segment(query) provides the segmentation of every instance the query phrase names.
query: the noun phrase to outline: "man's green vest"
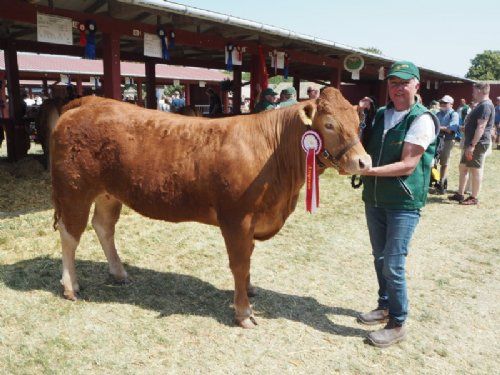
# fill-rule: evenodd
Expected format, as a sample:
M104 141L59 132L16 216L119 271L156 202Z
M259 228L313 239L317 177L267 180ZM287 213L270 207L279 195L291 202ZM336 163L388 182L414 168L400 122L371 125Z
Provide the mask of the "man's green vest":
M434 140L425 151L412 174L408 176L392 177L383 177L363 176L363 182L364 188L362 196L364 202L372 206L391 209L403 209L410 210L419 209L425 205L429 187L431 164L435 154L436 141ZM373 166L380 166L400 161L406 135L413 121L424 113L430 113L423 105L416 103L412 107L407 115L395 126L387 131L384 137L384 114L386 107L380 108L376 114L371 136L367 146L367 152L371 155ZM439 122L436 117L432 115L434 121L436 134L439 128ZM388 109L394 106L389 102Z
M263 99L256 104L254 109L254 113L257 113L276 108L276 104L270 102L265 99Z

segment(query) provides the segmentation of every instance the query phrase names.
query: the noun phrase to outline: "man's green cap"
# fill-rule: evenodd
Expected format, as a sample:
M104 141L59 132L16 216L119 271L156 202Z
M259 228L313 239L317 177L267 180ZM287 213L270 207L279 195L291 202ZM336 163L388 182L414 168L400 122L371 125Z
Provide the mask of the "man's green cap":
M281 92L281 94L292 95L296 95L296 91L294 87L290 87L283 89Z
M266 89L262 92L262 96L264 97L268 95L270 95L274 96L278 95L272 88L268 88Z
M406 61L398 61L393 63L387 75L387 78L393 77L397 77L404 80L409 80L415 78L420 79L419 69L412 62Z

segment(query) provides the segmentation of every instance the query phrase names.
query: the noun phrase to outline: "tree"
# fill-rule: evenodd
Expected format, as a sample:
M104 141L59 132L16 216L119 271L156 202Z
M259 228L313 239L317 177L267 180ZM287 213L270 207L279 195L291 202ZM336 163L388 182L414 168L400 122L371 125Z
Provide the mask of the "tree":
M382 55L382 51L379 49L375 47L360 47L360 49L374 54Z
M471 61L471 66L468 71L466 75L467 78L481 80L500 80L500 50L485 50L484 52L476 55Z

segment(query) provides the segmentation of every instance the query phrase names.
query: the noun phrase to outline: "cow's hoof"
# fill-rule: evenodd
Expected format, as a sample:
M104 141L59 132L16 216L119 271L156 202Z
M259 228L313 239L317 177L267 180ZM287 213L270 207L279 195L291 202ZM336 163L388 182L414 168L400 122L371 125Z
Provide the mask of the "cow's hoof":
M245 329L251 329L256 327L257 325L257 323L254 317L252 316L249 317L240 319L238 318L236 318L236 323L241 327Z
M73 291L64 291L63 294L65 299L72 301L77 301L78 299L78 297L77 292Z
M113 275L111 275L111 277L113 284L118 285L127 285L132 283L131 279L128 276L124 277L117 277Z
M251 286L247 288L247 296L250 297L255 297L257 294L256 288L253 286Z

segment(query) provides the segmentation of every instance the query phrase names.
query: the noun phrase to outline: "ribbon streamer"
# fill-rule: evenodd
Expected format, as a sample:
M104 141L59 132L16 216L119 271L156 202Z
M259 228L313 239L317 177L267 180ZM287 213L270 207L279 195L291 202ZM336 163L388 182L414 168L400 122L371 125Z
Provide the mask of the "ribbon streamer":
M170 50L171 49L175 47L175 32L173 31L170 32L169 45L168 44Z
M86 34L86 27L84 23L80 23L78 28L79 30L80 36L79 45L85 47L87 43Z
M232 71L233 69L232 53L234 49L234 46L230 44L226 46L226 50L228 54L228 56L226 66L226 70L228 71Z
M315 212L319 206L319 177L317 171L316 155L319 154L322 148L322 141L320 136L317 132L310 130L305 132L302 138L302 147L306 153L306 168L305 172L306 190L306 210L311 213L315 213Z
M92 20L88 20L86 23L86 28L88 31L88 36L86 41L85 50L85 58L90 59L95 59L95 48L96 50L95 43L96 23Z
M159 28L157 31L157 34L160 39L161 43L162 51L162 59L164 60L168 60L170 59L170 55L169 55L167 43L166 38L166 34L164 29L163 28Z
M289 73L289 57L288 53L285 53L284 56L284 66L283 75L284 79L288 79Z
M237 46L235 47L238 54L238 60L241 61L243 60L243 48L241 46Z

